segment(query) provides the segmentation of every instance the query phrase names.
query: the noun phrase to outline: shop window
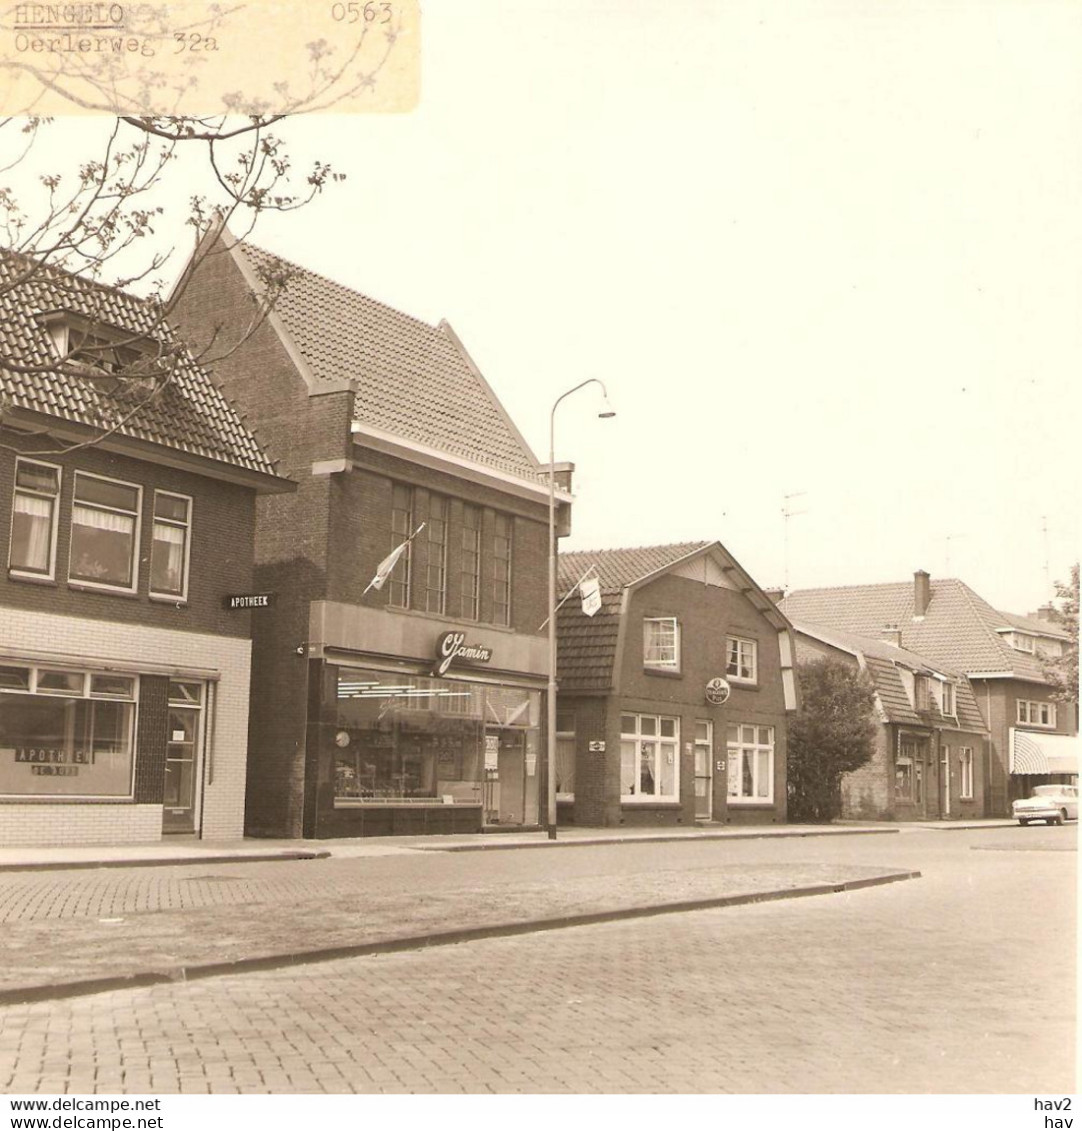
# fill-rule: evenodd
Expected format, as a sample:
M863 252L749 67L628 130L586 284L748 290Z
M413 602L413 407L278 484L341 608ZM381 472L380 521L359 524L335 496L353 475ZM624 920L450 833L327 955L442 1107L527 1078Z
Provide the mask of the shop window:
M132 796L134 757L134 724L138 679L133 675L49 669L29 665L0 667L0 795L49 797L128 798Z
M391 533L389 552L407 542L413 532L413 490L404 484L392 484ZM408 609L410 601L410 588L413 544L409 543L391 571L388 581L388 605Z
M161 491L154 491L154 516L150 587L150 594L184 599L187 593L192 501L189 497Z
M61 475L61 469L54 465L17 458L16 465L9 553L9 568L16 573L48 578L55 577L58 506Z
M643 662L646 669L674 672L680 672L680 644L679 625L677 619L672 616L662 618L644 618Z
M137 555L141 488L135 485L76 472L75 477L69 572L70 579L90 585L134 591L137 577Z
M426 521L427 547L428 554L425 573L425 611L442 615L445 611L446 599L447 522L448 504L446 499L434 495L429 497L429 509Z
M574 713L558 712L556 719L556 790L558 800L573 801L575 794L576 743L576 719Z
M773 803L774 759L774 727L749 724L739 724L726 727L727 757L727 791L729 804Z
M498 625L506 626L510 625L512 533L512 521L509 516L497 513L494 517L493 574L493 622Z
M973 753L972 748L962 747L959 750L959 770L960 788L959 792L962 799L969 800L973 799Z
M643 801L679 801L679 720L672 717L627 714L621 716L621 799L626 802Z
M506 810L512 796L520 799L516 812L537 813L537 754L540 744L540 692L524 689L473 684L447 679L342 667L337 676L334 729L332 735L335 770L335 804L339 807L382 805L483 804L485 790L498 782L505 795L498 806ZM486 779L486 754L492 762Z
M732 681L747 683L757 683L757 641L733 637L727 637L727 662L726 675Z
M461 614L464 619L477 621L480 615L481 567L481 508L465 503L462 514L461 545L462 554L461 563L461 597L462 603Z
M1016 704L1017 716L1017 722L1026 725L1052 728L1056 726L1056 704L1047 702L1018 700Z

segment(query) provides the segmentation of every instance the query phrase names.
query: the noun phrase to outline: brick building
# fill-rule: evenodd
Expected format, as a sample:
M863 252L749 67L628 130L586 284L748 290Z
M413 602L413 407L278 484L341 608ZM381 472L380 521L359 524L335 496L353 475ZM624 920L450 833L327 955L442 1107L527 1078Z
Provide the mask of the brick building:
M289 265L291 278L270 319L214 371L216 380L250 420L272 456L299 485L296 495L262 498L257 506L256 587L276 595L276 604L255 618L247 825L251 835L323 837L443 832L536 825L544 792L541 719L548 664L545 635L548 488L544 472L449 325L430 326L309 271ZM225 236L226 253L209 257L178 309L181 325L194 348L214 337L226 345L240 337L263 277L278 264L271 255ZM414 534L381 587L370 586L384 560ZM571 497L559 491L565 518Z
M0 577L0 844L130 844L160 839L165 831L228 839L242 834L251 642L248 612L226 610L226 597L251 590L256 495L290 490L227 400L139 299L12 255L0 258L0 388L5 400L0 438L0 529L4 567Z
M896 632L890 640L879 640L793 621L798 662L803 663L823 657L839 660L866 673L874 688L877 728L874 753L869 763L841 778L842 818L906 820L985 817L985 778L989 732L979 710L973 688L967 676L896 646Z
M1066 633L1044 613L1029 617L997 611L961 580L932 580L926 571L916 571L912 582L849 586L793 591L779 605L789 617L803 624L875 638L888 630L900 646L968 678L989 737L981 770L983 814L990 817L1010 816L1012 799L1027 796L1034 785L1075 780L1078 772L1077 704L1056 702L1042 666L1042 656L1059 656L1071 643Z
M798 706L790 623L719 542L699 542L655 547L560 554L560 592L567 593L588 574L599 578L602 607L590 617L573 598L562 605L558 622L557 792L560 821L592 826L693 824L696 820L724 823L783 823L786 819L786 751L788 714Z

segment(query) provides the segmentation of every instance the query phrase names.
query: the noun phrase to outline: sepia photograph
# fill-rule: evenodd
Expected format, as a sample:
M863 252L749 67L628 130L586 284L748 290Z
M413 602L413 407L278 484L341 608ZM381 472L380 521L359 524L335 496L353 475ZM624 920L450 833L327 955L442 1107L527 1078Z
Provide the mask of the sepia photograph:
M780 1126L1070 1129L1077 1089L1079 437L1082 348L1082 7L1054 0L386 0L165 0L154 3L15 3L0 8L0 1103L6 1130L151 1131L387 1119L403 1124L622 1120L635 1129L674 1117Z

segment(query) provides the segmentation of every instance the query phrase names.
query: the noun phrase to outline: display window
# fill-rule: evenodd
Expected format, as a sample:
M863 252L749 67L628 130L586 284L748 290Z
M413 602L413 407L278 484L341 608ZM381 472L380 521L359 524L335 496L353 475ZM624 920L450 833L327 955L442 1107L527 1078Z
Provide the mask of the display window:
M327 740L333 744L336 807L424 804L478 804L521 822L537 812L537 757L540 744L540 691L342 666L337 677L334 725Z
M25 665L0 666L0 795L35 797L131 798L133 794L134 735L138 677L134 675L67 670Z

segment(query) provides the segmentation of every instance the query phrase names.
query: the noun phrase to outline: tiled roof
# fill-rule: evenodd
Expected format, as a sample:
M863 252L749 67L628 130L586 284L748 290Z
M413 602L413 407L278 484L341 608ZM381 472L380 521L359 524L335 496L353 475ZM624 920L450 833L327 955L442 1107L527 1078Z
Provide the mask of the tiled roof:
M654 573L672 566L688 556L713 544L709 542L693 542L661 546L561 553L559 557L558 599L563 597L591 566L595 567L601 583L602 607L592 618L582 612L580 599L573 595L561 608L557 619L558 635L557 672L561 690L568 691L605 688L611 686L617 645L623 590L628 586Z
M1004 627L1009 626L1026 632L1068 640L1070 635L1059 622L1042 620L1037 617L1014 614L1000 610L999 614L1004 622Z
M238 243L236 247L258 271L270 269L277 260L290 268L290 278L274 309L317 382L356 381L356 419L362 424L429 447L533 481L542 480L536 459L447 324L432 326L363 295L343 285L247 243Z
M154 311L139 298L55 268L36 265L20 256L0 251L0 391L12 408L38 413L74 424L109 430L145 398L147 403L116 429L116 434L258 473L274 475L274 469L253 434L203 369L182 350L170 381L151 397L151 390L134 386L111 391L108 382L48 370L57 357L40 315L60 310L132 334L172 343L172 334L158 322ZM4 358L34 370L25 374L3 366Z
M813 624L805 620L794 620L794 627L797 632L802 632L855 654L862 654L890 722L953 727L968 731L982 732L986 731L971 685L963 673L947 665L875 638ZM922 716L913 708L899 672L900 667L915 671L932 671L955 679L957 719L941 715L934 700L932 716Z
M914 587L912 582L851 586L793 591L778 604L790 618L873 638L879 637L885 624L898 625L903 648L967 674L1012 672L1017 678L1045 682L1040 661L1031 655L1013 650L995 629L1004 627L1004 615L998 612L963 582L954 578L930 581L930 602L923 618L914 619Z

